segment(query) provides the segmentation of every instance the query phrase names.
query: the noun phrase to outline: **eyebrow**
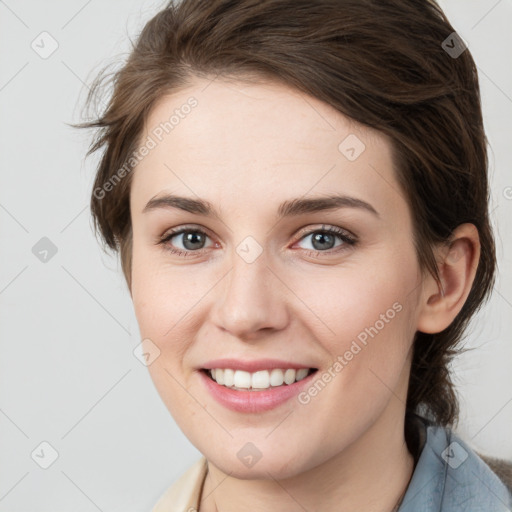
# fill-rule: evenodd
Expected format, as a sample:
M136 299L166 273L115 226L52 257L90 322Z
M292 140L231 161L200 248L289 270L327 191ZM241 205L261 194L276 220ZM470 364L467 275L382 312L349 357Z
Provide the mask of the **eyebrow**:
M367 211L380 218L379 214L372 205L360 199L344 195L329 195L324 197L302 198L284 201L279 207L277 212L278 218L282 218L323 211L345 208L355 208ZM218 214L210 202L202 199L195 199L168 194L164 195L156 196L149 200L142 212L163 208L173 208L182 210L191 213L210 217L214 216L218 217Z

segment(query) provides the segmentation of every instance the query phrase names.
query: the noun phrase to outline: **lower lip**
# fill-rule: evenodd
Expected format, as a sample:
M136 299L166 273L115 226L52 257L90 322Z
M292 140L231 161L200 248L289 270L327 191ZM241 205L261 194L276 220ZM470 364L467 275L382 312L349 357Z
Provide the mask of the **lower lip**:
M206 387L212 395L219 403L228 408L237 412L256 413L273 409L284 403L298 394L304 386L308 384L317 372L313 372L303 379L292 384L280 386L263 391L239 391L231 389L219 384L208 376L205 371L199 371L202 379Z

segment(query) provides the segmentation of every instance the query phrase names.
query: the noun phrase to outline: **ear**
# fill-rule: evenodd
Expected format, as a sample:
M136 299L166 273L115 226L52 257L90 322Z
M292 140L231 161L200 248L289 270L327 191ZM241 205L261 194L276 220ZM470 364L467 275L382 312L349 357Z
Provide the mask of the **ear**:
M455 229L448 244L436 249L436 259L438 263L439 273L443 289L440 289L433 276L429 274L424 279L417 330L426 333L437 333L442 331L450 325L462 308L471 290L480 257L480 241L477 228L473 224L465 223Z

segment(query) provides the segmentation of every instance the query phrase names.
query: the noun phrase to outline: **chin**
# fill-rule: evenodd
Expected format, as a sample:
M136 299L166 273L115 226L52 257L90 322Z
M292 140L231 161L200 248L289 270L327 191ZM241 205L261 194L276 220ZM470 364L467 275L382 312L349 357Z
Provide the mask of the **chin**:
M267 443L259 453L248 443L234 453L231 450L204 454L208 462L232 477L243 480L264 480L273 479L280 480L294 477L314 467L322 461L307 460L304 453L299 454L296 449L293 453L281 450L277 450Z

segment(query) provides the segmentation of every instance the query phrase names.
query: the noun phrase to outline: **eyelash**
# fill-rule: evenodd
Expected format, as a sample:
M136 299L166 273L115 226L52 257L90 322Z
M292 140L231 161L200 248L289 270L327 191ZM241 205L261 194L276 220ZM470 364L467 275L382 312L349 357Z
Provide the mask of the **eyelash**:
M308 236L318 233L330 234L338 237L343 241L342 245L335 249L331 249L323 251L305 249L307 256L317 256L321 254L336 254L356 245L358 242L357 237L348 234L348 232L335 226L332 226L327 228L323 227L306 232L297 240L299 241ZM183 250L175 248L169 243L171 239L178 235L188 232L199 233L208 237L209 236L204 230L194 227L189 227L185 226L168 232L161 238L157 241L157 245L163 246L172 253L182 257L188 257L200 254L205 249L200 249L195 251L191 250Z

